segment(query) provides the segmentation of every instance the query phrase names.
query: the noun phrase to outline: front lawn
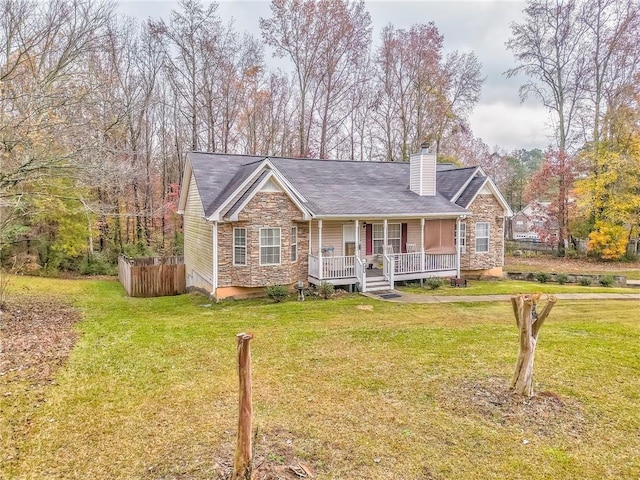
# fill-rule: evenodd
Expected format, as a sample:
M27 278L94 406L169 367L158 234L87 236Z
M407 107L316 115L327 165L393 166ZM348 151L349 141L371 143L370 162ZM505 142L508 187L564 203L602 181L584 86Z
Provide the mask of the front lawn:
M537 354L535 391L541 393L530 402L514 403L505 392L517 355L517 335L510 303L415 305L388 303L360 296L275 304L262 300L213 304L200 295L147 299L125 298L121 287L114 281L72 281L18 278L12 288L42 297L55 290L79 309L85 319L76 325L81 335L68 360L37 400L22 390L21 380L10 373L0 378L3 394L1 407L15 414L0 419L2 430L22 433L4 438L1 478L110 479L221 479L230 466L235 442L237 383L235 364L235 333L253 331L254 422L258 429L256 456L262 478L296 478L288 466L306 465L318 479L637 479L640 475L640 356L640 325L635 302L558 302L542 330ZM268 477L266 464L280 473Z
M403 286L397 286L396 289L405 292L418 294L452 296L477 295L515 295L521 293L541 292L550 294L565 293L639 293L635 289L616 287L588 286L582 286L578 284L568 284L562 285L551 282L543 283L527 281L509 280L468 280L468 287L452 287L447 283L448 279L444 279L442 287L432 290L425 284L422 288L418 282L408 283Z

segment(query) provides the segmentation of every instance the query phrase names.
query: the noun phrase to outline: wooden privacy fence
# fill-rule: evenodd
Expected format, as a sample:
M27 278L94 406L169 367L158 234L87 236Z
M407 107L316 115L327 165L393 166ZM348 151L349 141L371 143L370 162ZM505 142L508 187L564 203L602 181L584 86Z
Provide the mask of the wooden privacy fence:
M133 258L121 255L118 260L118 278L128 295L134 297L151 297L176 295L184 293L186 288L185 275L184 257L171 257L161 258L157 257Z

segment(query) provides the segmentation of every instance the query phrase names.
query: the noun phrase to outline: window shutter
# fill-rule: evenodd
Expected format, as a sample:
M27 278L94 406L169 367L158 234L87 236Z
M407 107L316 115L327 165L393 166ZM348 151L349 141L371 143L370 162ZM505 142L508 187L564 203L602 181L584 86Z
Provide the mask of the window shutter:
M366 255L371 255L373 251L373 243L372 228L372 224L368 223L367 225L366 223Z
M406 242L407 244L407 223L402 223L401 226L401 253L407 253Z

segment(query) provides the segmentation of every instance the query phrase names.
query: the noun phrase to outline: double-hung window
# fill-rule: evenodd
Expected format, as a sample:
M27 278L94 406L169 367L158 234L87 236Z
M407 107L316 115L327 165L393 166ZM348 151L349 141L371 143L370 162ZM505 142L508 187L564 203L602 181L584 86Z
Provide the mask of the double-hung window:
M295 227L291 227L291 235L290 239L291 251L291 262L296 262L298 257L297 246L298 242L297 237L297 227L293 226Z
M387 226L387 244L393 248L393 253L401 253L402 234L401 223L389 223ZM373 228L372 232L373 236L373 254L384 254L384 224L373 224Z
M233 265L246 265L247 238L246 233L246 228L233 228Z
M276 265L281 263L281 228L260 228L260 265Z
M484 253L489 252L489 222L477 222L476 225L476 230L475 249L477 253Z

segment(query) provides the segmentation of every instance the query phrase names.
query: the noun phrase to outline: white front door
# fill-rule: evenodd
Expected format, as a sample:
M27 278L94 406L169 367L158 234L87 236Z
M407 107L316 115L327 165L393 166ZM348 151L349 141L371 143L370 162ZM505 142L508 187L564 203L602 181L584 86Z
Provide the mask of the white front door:
M356 256L356 236L355 227L354 223L351 223L343 225L343 256Z

